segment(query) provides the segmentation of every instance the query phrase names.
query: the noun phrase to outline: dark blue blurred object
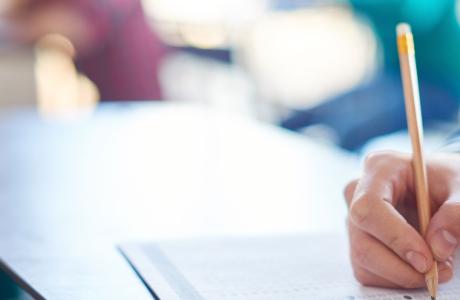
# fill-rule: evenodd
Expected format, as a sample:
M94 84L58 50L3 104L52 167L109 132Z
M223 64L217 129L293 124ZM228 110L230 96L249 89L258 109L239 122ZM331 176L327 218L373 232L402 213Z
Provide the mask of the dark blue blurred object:
M282 122L281 126L291 130L298 131L312 125L325 125L335 130L339 138L339 146L349 151L357 151L369 140L374 137L395 132L407 128L403 94L400 76L399 72L387 71L378 76L370 83L338 97L329 100L313 108L296 112L286 120ZM424 125L428 127L434 123L456 120L459 105L459 101L453 92L446 88L434 78L423 78L419 80Z
M231 64L233 63L233 59L232 50L230 49L203 49L191 47L172 47L172 49L177 50L178 50L209 59L213 59L224 63Z

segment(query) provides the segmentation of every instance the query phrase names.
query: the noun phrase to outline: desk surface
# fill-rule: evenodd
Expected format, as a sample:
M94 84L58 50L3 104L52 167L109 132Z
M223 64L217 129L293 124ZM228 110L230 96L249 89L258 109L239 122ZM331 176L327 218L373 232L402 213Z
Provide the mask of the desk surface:
M149 294L116 249L116 244L122 241L190 237L250 235L343 231L345 208L341 194L344 183L356 175L358 163L355 158L274 127L264 125L238 117L203 109L184 106L158 104L112 105L104 105L91 119L74 123L40 121L31 111L0 119L0 258L10 271L23 280L22 284L34 292L36 297L51 299L151 299Z

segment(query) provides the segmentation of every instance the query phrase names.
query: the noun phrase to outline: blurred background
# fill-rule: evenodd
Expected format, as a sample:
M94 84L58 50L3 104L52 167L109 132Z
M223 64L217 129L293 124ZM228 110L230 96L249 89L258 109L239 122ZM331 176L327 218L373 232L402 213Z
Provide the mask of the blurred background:
M119 103L119 109L128 109L133 102L178 103L207 108L287 129L315 142L350 152L354 158L376 149L408 150L409 146L395 35L396 23L409 22L414 33L427 146L428 150L436 150L457 126L460 95L460 1L452 0L120 0L0 0L0 121L32 111L68 134L69 125L89 118L106 102ZM201 185L214 191L222 188L196 176L194 166L203 167L192 155L205 152L204 166L221 163L220 157L206 157L206 150L233 154L253 162L253 168L269 175L258 180L262 185L250 184L252 172L241 175L234 160L223 164L237 175L215 179L228 185L227 192L241 187L257 191L252 198L257 200L265 179L269 183L285 177L289 184L272 184L279 193L272 196L273 203L300 198L299 213L295 221L304 219L305 206L315 206L319 201L307 201L291 186L299 186L308 191L308 178L300 178L294 170L310 168L320 170L322 165L303 164L297 161L273 161L272 172L265 172L271 151L254 153L259 149L246 149L230 131L219 129L226 138L218 144L203 142L213 129L203 133L202 139L195 140L192 131L203 126L194 126L190 116L176 108L172 117L166 112L168 122L156 123L151 135L180 146L174 149L163 147L156 140L144 141L135 131L148 124L141 120L121 132L126 141L113 134L122 118L98 131L97 126L86 131L86 138L74 130L62 143L72 145L70 140L85 141L58 157L62 149L51 142L66 136L54 134L54 127L36 138L44 137L43 148L36 150L35 130L16 128L16 123L5 129L10 148L3 140L0 144L1 156L8 160L2 167L6 189L10 178L20 185L19 192L27 192L22 183L32 180L53 209L60 195L70 195L73 190L64 185L60 194L54 192L53 177L42 177L48 170L57 177L88 186L74 196L89 207L82 215L94 213L92 199L82 192L98 187L103 191L120 192L119 199L139 198L149 204L151 200L141 187L150 187L152 182L190 175L190 190L201 196ZM156 178L142 178L151 169L169 170L167 156L188 158L186 149L191 151L191 159L175 162L182 174L167 172ZM290 147L289 143L281 145L275 139L272 143L260 143L268 149L276 151ZM254 142L253 133L232 120L239 132L249 133L241 139ZM114 179L127 174L139 190ZM100 178L77 178L84 170L90 174L99 169ZM319 189L327 192L333 184L321 178ZM176 185L159 186L166 196L176 189ZM126 146L131 157L114 166L112 159L124 158ZM182 137L181 132L191 137L183 142L170 138L169 134ZM330 177L343 177L338 162ZM161 132L175 118L184 122ZM295 144L304 153L302 147L316 149L312 143ZM41 161L41 153L54 163L55 169L47 164L50 160ZM0 273L0 292L6 289L1 282L8 280ZM93 143L102 150L89 155ZM152 160L140 161L148 154L157 154ZM234 211L238 216L244 209L235 204ZM145 209L145 219L150 219L150 210ZM31 160L11 159L23 155ZM142 172L120 172L123 168ZM46 190L47 184L53 187L53 194ZM177 219L177 227L183 227L182 220ZM335 197L325 197L335 204ZM288 158L291 151L283 150ZM209 198L215 194L205 191Z
M409 22L414 30L425 123L428 129L446 136L457 119L459 98L460 56L456 54L460 49L459 4L455 0L433 1L402 0L380 1L352 0L344 1L279 0L2 0L0 6L0 112L11 115L17 108L34 107L45 119L72 120L89 116L102 101L175 101L212 107L283 127L354 152L362 152L373 138L398 133L406 127L394 32L395 25L401 21Z

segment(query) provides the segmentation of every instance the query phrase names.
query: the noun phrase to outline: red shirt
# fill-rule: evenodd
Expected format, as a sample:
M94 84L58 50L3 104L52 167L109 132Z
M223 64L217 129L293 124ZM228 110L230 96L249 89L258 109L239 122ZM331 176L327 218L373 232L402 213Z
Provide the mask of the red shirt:
M150 27L143 12L140 0L65 0L90 26L90 45L81 51L77 48L77 56L76 63L79 70L87 76L98 86L102 100L118 101L123 100L158 100L162 98L158 75L158 71L161 60L165 52L165 48ZM59 2L64 0L41 0L49 3L54 1Z

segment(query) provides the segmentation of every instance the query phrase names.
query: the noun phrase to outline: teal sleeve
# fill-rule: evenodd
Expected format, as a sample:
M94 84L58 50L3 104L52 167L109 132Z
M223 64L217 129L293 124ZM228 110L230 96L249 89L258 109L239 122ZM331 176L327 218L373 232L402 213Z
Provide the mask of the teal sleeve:
M361 12L377 22L379 26L391 25L391 27L398 22L407 22L411 24L415 33L420 32L418 33L428 32L437 26L449 10L455 9L455 0L375 0L350 0L351 4L357 12Z
M460 28L456 13L457 5L455 0L350 0L351 5L357 14L364 16L372 25L381 46L385 67L399 69L399 64L397 55L395 27L400 22L406 22L411 25L414 37L418 67L420 74L428 74L432 76L437 76L446 82L450 82L457 90L460 80L460 45Z

